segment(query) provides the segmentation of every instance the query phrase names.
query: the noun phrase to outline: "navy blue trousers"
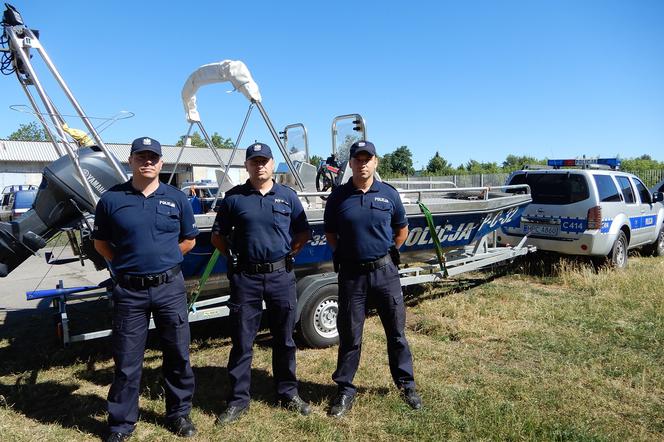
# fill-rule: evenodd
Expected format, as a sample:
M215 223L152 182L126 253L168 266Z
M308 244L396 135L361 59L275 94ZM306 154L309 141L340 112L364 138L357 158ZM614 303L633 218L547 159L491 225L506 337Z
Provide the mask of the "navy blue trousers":
M189 414L195 385L194 377L189 358L190 335L186 297L183 277L181 273L172 280L156 287L139 290L130 289L116 285L113 291L114 302L112 347L115 364L114 379L108 395L108 423L111 432L132 433L139 415L139 403L140 383L150 315L153 315L163 355L162 371L164 380L167 419L172 419Z
M333 375L333 380L338 384L338 394L355 395L356 389L353 380L359 365L364 324L367 310L367 301L370 300L376 307L386 335L389 366L392 377L397 388L415 388L411 350L405 336L405 307L397 267L391 262L371 272L357 273L351 268L344 269L343 263L338 277L339 287L339 309L337 320L340 344L339 343L337 368Z
M276 392L279 398L290 399L297 394L296 363L296 347L293 337L295 323L296 289L294 272L287 272L284 268L274 272L262 274L250 274L242 271L231 275L230 319L232 323L232 347L227 368L229 374L231 390L227 405L244 407L249 404L250 398L251 368L254 341L260 326L263 309L261 304L265 300L272 340L272 366Z

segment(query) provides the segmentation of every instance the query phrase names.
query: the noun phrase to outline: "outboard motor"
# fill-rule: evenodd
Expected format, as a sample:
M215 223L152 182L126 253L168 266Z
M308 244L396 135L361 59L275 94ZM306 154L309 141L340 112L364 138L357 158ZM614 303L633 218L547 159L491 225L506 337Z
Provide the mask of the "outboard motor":
M7 223L0 223L0 277L5 277L31 255L45 246L47 241L61 228L73 226L83 221L86 213L94 213L96 203L88 197L69 157L63 156L44 169L43 176L33 207L18 220ZM97 147L79 149L79 162L85 178L96 193L100 195L114 185L120 182L118 177L104 155ZM95 254L88 236L88 255ZM98 267L103 261L96 255L95 263Z

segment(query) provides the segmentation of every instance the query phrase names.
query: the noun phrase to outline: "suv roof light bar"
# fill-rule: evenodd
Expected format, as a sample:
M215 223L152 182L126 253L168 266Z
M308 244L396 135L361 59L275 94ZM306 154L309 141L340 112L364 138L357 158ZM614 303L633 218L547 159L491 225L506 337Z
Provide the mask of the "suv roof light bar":
M604 166L613 169L619 169L621 162L619 158L583 158L579 159L551 159L547 161L547 165L557 168L566 167L573 167L590 168L600 166Z

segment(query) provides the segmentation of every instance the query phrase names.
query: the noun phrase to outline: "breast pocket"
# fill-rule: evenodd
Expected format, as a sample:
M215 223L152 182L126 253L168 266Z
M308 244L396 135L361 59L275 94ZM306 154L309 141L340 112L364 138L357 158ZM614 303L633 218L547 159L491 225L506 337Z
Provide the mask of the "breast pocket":
M292 209L286 205L281 204L273 206L273 214L275 225L281 229L287 231L289 230L291 218Z
M156 220L155 223L157 230L164 232L173 232L178 231L180 222L179 221L179 212L177 207L173 207L161 204L157 206Z
M392 204L388 201L371 201L371 213L372 219L375 223L388 224L390 223L392 212Z

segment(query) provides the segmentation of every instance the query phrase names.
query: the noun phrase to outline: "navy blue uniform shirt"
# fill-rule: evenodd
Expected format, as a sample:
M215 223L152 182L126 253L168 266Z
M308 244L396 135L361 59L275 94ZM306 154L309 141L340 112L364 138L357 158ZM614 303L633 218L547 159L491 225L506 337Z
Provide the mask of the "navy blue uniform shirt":
M228 236L232 234L232 251L238 255L241 262L264 263L277 261L285 257L291 250L292 235L309 230L309 225L303 207L294 190L274 182L271 190L264 196L248 182L244 184L236 186L227 192L222 201L213 226L213 233L223 236Z
M97 205L93 237L98 240L110 241L114 247L113 270L122 273L141 275L161 273L181 263L183 256L178 245L181 240L195 238L199 233L191 207L184 193L172 186L160 182L156 191L147 197L133 188L130 181L113 187L103 194Z
M390 247L394 244L393 237L395 231L408 225L404 207L397 191L391 185L375 180L366 194L355 188L351 180L333 190L326 203L324 214L324 232L337 234L338 240L336 255L342 262L363 262L375 260L386 255Z

